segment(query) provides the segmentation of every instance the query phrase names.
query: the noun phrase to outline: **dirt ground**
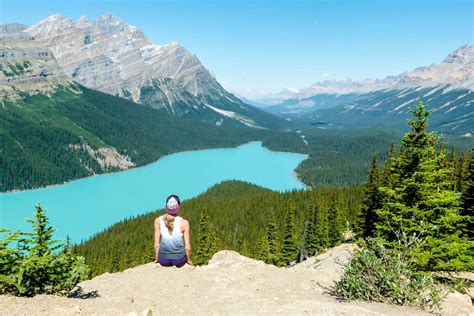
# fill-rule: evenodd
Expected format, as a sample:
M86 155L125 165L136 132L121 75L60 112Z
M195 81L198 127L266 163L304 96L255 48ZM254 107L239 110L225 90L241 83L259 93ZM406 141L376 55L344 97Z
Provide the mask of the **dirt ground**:
M209 265L200 267L186 266L182 268L167 268L151 263L133 268L120 273L104 274L93 279L79 284L77 298L67 298L48 295L31 298L21 298L10 296L0 296L0 315L185 315L189 314L218 315L284 314L351 315L424 315L429 313L417 309L381 304L358 302L343 303L336 300L326 293L326 289L339 277L341 270L339 262L345 262L350 256L352 245L344 244L316 257L310 259L291 268L279 268L242 256L234 251L221 251L215 255ZM474 315L474 311L469 295L451 294L447 299L443 307L443 314L454 315Z

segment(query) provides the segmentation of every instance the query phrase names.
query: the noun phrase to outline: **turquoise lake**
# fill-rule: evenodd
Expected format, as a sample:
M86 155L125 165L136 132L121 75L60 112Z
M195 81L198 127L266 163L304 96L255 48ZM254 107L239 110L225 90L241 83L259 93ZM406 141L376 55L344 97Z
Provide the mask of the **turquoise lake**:
M216 184L231 179L247 181L273 190L282 191L304 187L295 177L293 171L307 156L302 154L275 152L262 147L261 142L252 142L235 148L181 152L166 156L151 164L130 170L81 179L66 184L39 189L0 194L0 228L30 230L32 226L24 220L33 216L35 204L39 202L43 208L48 210L47 215L56 231L56 238L64 239L67 234L76 243L124 218L163 208L166 197L171 194L178 194L182 200L194 197Z

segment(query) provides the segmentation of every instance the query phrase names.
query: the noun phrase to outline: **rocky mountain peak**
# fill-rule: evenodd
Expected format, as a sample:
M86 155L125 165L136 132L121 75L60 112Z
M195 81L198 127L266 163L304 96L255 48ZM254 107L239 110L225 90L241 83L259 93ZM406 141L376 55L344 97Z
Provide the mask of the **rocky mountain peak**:
M59 13L56 13L52 15L43 20L44 21L56 22L59 21L68 20L63 14ZM41 21L40 22L41 24Z
M84 15L83 15L77 20L76 25L78 27L83 28L90 27L92 26L94 22L88 17Z
M67 18L63 15L61 13L57 13L50 16L42 20L33 26L32 26L25 30L29 34L35 37L38 35L45 36L49 36L53 34L57 34L58 32L62 32L65 30L70 29L75 26L73 20Z
M444 60L443 63L459 64L463 65L472 64L474 63L474 46L472 45L464 45L448 55Z

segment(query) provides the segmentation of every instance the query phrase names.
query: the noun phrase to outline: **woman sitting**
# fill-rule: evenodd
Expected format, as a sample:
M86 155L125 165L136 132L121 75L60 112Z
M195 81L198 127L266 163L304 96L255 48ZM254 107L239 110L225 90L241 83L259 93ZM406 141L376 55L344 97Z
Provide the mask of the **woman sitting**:
M192 266L191 255L191 248L189 234L189 222L178 215L180 208L180 200L178 196L174 195L171 195L166 199L165 214L155 219L155 241L154 245L156 262L163 266L172 266L181 267L186 263Z

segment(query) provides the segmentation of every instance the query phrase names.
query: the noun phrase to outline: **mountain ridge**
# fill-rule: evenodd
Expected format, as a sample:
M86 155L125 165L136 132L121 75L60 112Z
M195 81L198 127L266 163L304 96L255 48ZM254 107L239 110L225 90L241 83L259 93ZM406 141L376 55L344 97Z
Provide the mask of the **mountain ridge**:
M474 103L474 45L465 45L450 53L441 63L419 68L405 72L397 76L391 76L381 79L358 81L349 80L341 81L324 81L302 90L285 90L280 95L282 102L263 109L268 112L290 120L307 123L323 128L341 128L370 127L378 125L403 128L409 115L409 109L419 101L423 101L432 112L432 127L439 132L472 138L473 132L474 113L471 108ZM278 95L268 102L275 102L279 99Z
M223 88L210 72L204 67L197 57L175 41L161 45L154 45L139 28L132 26L113 14L107 13L94 20L82 15L76 22L60 14L55 14L27 28L23 32L28 34L36 41L49 48L66 75L72 80L86 87L121 97L159 109L165 109L168 113L218 125L226 124L265 128L286 125L284 121L246 104Z
M267 101L274 104L284 100L293 99L301 99L310 97L319 94L334 94L367 93L382 90L399 90L408 88L429 87L433 87L441 85L447 85L454 89L463 89L474 90L474 46L467 44L458 48L449 54L439 63L417 68L410 71L405 71L398 75L392 75L379 79L367 79L358 81L350 79L340 80L327 80L313 84L309 87L300 89L288 88L278 93L272 94L266 97Z

